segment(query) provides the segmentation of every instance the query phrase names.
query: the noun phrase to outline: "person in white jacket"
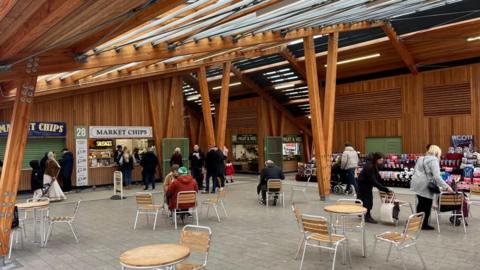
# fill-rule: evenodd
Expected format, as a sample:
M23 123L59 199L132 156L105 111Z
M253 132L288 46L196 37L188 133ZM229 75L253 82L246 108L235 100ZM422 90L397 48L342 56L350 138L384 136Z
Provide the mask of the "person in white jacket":
M351 193L351 186L353 185L354 188L356 193L358 193L358 187L355 178L355 171L358 166L359 160L358 154L356 150L353 148L351 144L347 143L346 145L345 143L345 148L341 158L341 167L345 172L345 176L347 181L347 185L346 189L347 193Z

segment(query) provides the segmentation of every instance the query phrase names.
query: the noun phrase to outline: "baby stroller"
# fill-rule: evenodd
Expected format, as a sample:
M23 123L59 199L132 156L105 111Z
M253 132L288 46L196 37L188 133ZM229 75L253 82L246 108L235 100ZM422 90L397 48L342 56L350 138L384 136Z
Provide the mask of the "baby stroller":
M346 189L347 185L346 181L345 172L341 167L340 164L335 164L332 166L331 175L331 181L330 179L331 186L331 190L333 194L340 194L338 195L351 194L353 191L353 187L351 190L347 191Z

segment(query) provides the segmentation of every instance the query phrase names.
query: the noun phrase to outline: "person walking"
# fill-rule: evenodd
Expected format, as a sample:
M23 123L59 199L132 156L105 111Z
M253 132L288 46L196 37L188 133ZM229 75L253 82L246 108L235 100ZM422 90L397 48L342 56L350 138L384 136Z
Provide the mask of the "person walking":
M352 192L352 190L351 186L353 186L355 190L356 193L358 193L358 189L355 177L355 171L358 166L359 160L358 154L351 144L347 143L345 146L344 152L342 153L341 162L341 169L344 170L347 185L346 190L347 194Z
M120 170L121 170L123 177L123 183L126 188L126 189L130 189L130 185L132 184L132 173L134 166L134 159L133 157L127 149L126 151L124 151L119 161Z
M424 212L425 216L423 221L422 230L432 230L435 228L429 225L429 217L430 217L434 194L428 187L429 183L433 183L441 189L447 190L449 192L453 192L452 188L444 182L440 175L440 160L442 152L440 148L436 145L430 145L425 155L425 156L418 158L415 167L414 174L412 177L411 185L410 189L416 194L417 200L417 213Z
M217 176L219 179L217 185L220 187L225 187L225 162L226 156L225 156L223 151L218 148L217 149L217 161L216 159L217 165L216 164L217 172Z
M59 163L55 159L54 152L49 152L47 155L48 159L46 163L45 171L43 177L43 182L44 186L47 186L48 192L48 198L52 201L56 201L65 200L66 198L58 182L58 176L61 169Z
M170 162L170 166L173 166L175 164L181 167L183 166L183 158L181 154L181 150L178 146L177 148L175 148L174 152L171 157Z
M266 196L267 186L268 180L273 179L279 179L284 180L285 178L284 174L281 168L275 165L275 164L272 160L268 160L265 162L265 166L262 170L260 174L260 181L257 187L257 194L261 192L262 199L261 203L266 205ZM274 200L273 205L276 205L277 197L274 197Z
M140 163L143 168L142 172L143 180L145 186L144 190L148 190L149 185L151 184L152 186L152 190L155 189L155 174L158 163L158 159L156 155L154 154L153 149L149 149L143 156Z
M234 181L233 176L235 171L234 168L233 163L229 160L227 160L227 162L225 166L226 179L226 183L233 183Z
M71 152L66 148L65 147L62 151L62 157L59 162L61 167L60 174L60 178L62 179L63 189L66 193L70 192L72 188L71 179L73 168L74 158L72 152Z
M218 149L214 146L212 146L207 153L205 161L205 165L207 173L206 175L205 190L203 193L207 193L209 192L210 182L210 178L212 178L212 189L211 193L215 193L215 190L218 184L218 171L217 167L219 163L218 161L220 158L218 155Z
M203 153L198 145L194 145L193 150L189 157L191 174L193 178L197 181L198 188L201 190L203 189L203 171L205 164L205 157Z
M373 206L373 195L372 191L374 186L381 191L389 193L390 191L389 189L380 183L381 177L379 173L379 169L383 166L384 160L383 154L379 153L373 153L359 175L358 180L358 189L357 198L361 200L365 208L367 208L367 212L365 218L366 222L375 224L378 222L372 218L371 214L371 210Z

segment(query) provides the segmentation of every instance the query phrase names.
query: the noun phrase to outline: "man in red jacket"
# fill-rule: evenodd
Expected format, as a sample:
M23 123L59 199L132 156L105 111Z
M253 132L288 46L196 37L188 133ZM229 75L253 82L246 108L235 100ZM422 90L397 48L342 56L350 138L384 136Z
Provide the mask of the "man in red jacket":
M168 189L167 193L167 197L169 201L169 209L172 210L176 208L177 200L177 196L179 192L184 191L193 191L198 192L198 187L197 183L191 175L188 175L188 171L186 167L180 167L178 170L179 176L175 179ZM180 204L179 207L182 211L185 210L185 211L194 206L193 204Z

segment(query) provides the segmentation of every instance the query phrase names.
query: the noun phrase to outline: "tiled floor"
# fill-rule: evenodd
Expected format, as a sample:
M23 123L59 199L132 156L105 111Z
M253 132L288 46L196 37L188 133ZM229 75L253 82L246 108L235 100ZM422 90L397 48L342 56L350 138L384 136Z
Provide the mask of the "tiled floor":
M14 258L26 269L120 269L118 258L123 251L142 245L157 243L169 243L178 241L179 230L174 230L172 222L162 215L154 232L144 219L140 220L136 231L132 230L135 213L135 203L133 197L120 201L110 200L111 190L96 191L70 194L67 202L56 203L51 206L51 215L69 214L72 210L74 200L83 199L78 215L77 226L80 237L80 243L76 244L68 228L57 226L47 248L40 248L31 242L32 231L29 232L30 239L26 243L24 249L16 248L13 253ZM300 235L290 208L290 195L287 191L286 207L277 206L267 209L256 201L256 176L238 176L236 182L228 187L226 203L229 216L218 223L212 215L208 220L202 212L200 216L200 225L211 226L213 233L213 240L207 269L218 270L242 269L249 270L278 269L298 269L301 261L293 259ZM442 222L442 233L433 232L422 232L419 241L419 247L430 269L480 269L480 229L480 209L473 209L473 215L466 235L460 228L453 228L448 221ZM375 254L371 254L373 239L373 234L388 230L401 230L403 222L397 227L385 225L367 225L367 258L361 258L360 233L350 233L351 242L353 269L402 269L398 254L393 250L390 262L385 261L387 247L379 245ZM308 192L309 202L300 201L296 202L302 212L322 215L325 204L334 202L339 196L329 196L329 202L321 202L318 198L315 185L313 182ZM307 253L303 269L331 269L331 258L328 253L317 249L309 249ZM413 250L406 252L408 269L421 269L420 261ZM401 199L413 201L413 197L407 190L401 190ZM348 269L348 266L341 264L341 256L338 256L337 269ZM403 221L408 215L410 210L402 209L401 216ZM376 217L379 202L377 197L375 203ZM162 195L157 193L155 199L160 202ZM286 181L288 191L292 181ZM202 200L209 195L200 195ZM133 195L134 189L127 193Z

